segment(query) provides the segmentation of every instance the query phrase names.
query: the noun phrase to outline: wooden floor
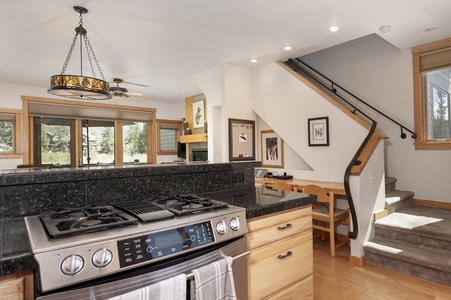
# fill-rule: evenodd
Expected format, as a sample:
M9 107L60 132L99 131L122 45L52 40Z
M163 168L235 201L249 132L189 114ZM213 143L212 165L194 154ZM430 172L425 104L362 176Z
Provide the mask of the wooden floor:
M351 265L348 260L349 252L349 248L345 247L337 250L336 259L330 256L328 241L323 241L314 238L314 300L362 299L368 300L377 299L407 299L411 300L428 299L451 299L451 288L406 275L383 268L367 264L362 267Z

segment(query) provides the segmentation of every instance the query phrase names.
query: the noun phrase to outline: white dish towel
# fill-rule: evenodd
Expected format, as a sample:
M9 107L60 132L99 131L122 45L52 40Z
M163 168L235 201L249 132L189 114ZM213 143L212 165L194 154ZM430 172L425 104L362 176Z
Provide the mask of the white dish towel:
M114 297L107 299L110 300L147 300L151 299L160 300L177 300L186 299L186 274L181 274L176 276L139 289Z
M228 256L220 260L192 271L194 278L191 282L191 299L194 300L237 300L232 269L232 263L233 259Z

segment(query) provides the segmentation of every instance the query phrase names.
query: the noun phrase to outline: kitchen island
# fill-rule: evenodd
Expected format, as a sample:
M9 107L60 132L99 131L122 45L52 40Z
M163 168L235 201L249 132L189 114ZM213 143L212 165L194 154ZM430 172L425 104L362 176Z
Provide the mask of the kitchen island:
M10 275L26 273L28 283L33 270L36 266L33 260L23 217L38 214L42 211L57 209L63 207L79 207L108 201L120 197L127 199L148 199L151 195L170 194L195 194L207 196L235 205L245 207L247 220L308 206L316 201L315 197L299 193L285 192L255 188L254 175L254 168L259 166L260 162L241 162L237 163L206 164L162 166L103 167L84 169L55 169L39 171L35 170L21 170L3 171L0 180L0 199L2 203L2 219L0 219L0 277L0 286L2 279L17 285Z

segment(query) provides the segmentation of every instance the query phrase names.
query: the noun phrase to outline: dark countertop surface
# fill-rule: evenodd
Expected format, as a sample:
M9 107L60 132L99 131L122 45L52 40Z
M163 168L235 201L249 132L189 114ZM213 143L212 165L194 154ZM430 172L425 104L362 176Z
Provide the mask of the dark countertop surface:
M300 193L281 191L277 191L264 188L244 188L223 192L206 193L202 195L234 205L246 208L246 217L249 219L269 214L316 203L316 196L312 196ZM32 256L25 223L23 218L0 220L0 276L32 269L36 267Z

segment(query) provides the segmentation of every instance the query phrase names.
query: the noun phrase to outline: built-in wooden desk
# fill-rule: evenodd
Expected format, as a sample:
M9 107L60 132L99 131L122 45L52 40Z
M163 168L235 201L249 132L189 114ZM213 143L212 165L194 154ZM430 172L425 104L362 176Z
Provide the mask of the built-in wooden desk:
M288 180L282 180L289 184L292 187L293 191L301 191L302 188L310 184L314 184L322 187L328 192L332 192L336 195L347 196L345 191L343 182L337 182L321 181L313 180L297 179L293 178ZM279 180L272 178L255 178L255 182L256 186L261 187L272 188L274 182Z

